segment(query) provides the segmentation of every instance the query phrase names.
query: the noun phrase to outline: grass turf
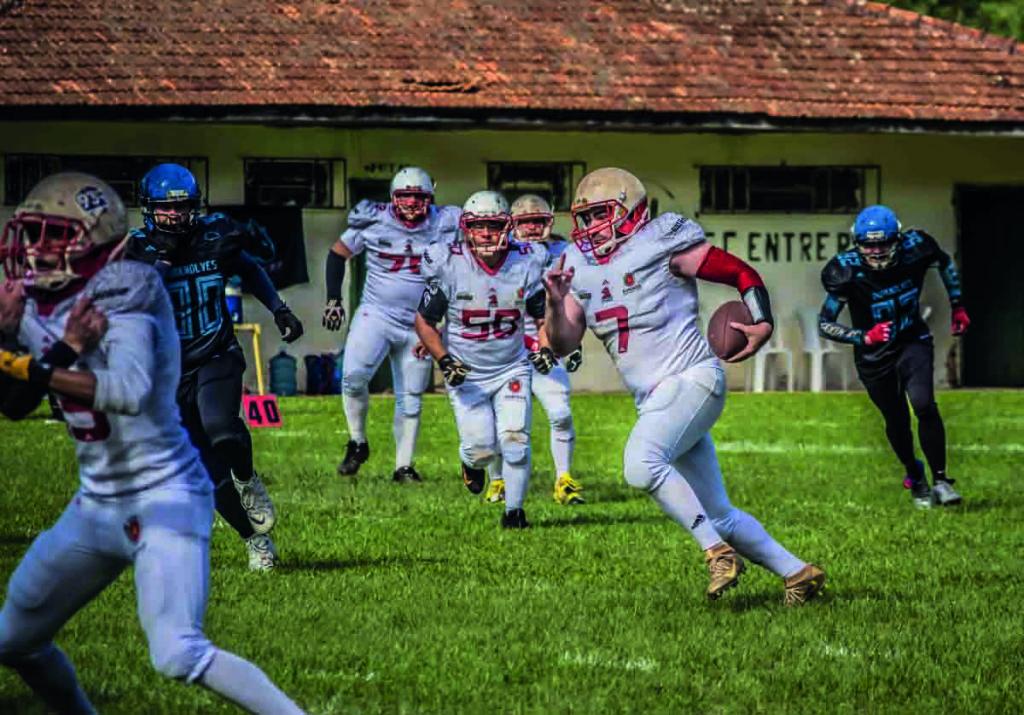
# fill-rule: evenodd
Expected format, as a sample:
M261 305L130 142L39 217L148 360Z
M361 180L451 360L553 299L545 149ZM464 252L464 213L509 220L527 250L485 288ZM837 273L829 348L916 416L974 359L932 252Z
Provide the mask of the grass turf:
M1019 605L1024 577L1024 493L1019 478L1024 450L1024 392L955 392L938 396L950 438L950 469L966 499L961 509L917 513L900 484L901 470L885 445L880 419L863 394L734 394L714 433L731 497L799 555L825 566L831 583L824 600L793 611L781 607L781 580L755 567L719 603L706 603L703 563L696 545L647 498L621 482L621 453L633 419L629 397L586 395L574 398L578 435L575 474L585 483L588 505L563 509L552 502L546 420L538 409L534 424L534 477L526 507L534 529L508 534L498 529L499 509L467 494L457 475L457 441L449 408L443 398L426 398L418 467L427 479L423 485L392 484L391 401L375 397L371 409L371 458L356 480L342 480L333 472L346 440L338 399L284 399L285 428L256 433L257 461L280 511L275 537L284 565L272 576L247 573L242 543L220 520L214 533L207 634L220 646L251 659L312 713L770 712L1024 712L1024 628ZM96 706L104 713L232 712L206 691L161 679L149 666L145 642L136 620L131 579L124 576L68 623L56 640L68 652ZM72 445L61 426L34 419L1 425L0 574L5 582L35 534L53 522L76 487ZM0 672L0 712L43 712L10 670Z

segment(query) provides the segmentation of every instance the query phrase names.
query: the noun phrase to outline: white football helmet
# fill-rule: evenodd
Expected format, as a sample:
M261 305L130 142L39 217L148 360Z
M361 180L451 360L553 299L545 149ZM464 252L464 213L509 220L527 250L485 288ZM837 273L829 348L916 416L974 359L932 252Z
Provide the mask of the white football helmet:
M649 212L645 187L636 176L622 169L609 167L596 170L586 175L577 187L571 210L574 224L572 238L582 252L593 252L599 256L608 255L619 245L627 240L649 221Z
M478 191L470 196L463 205L463 212L460 218L460 228L471 249L480 257L489 257L503 252L508 249L508 236L512 223L507 200L497 191Z
M45 178L33 187L4 227L0 249L8 277L24 279L26 286L47 291L61 291L77 279L88 279L106 265L116 248L123 244L128 228L125 208L122 199L109 185L93 176L77 172L62 172Z
M424 169L417 167L405 167L398 171L393 178L390 185L390 194L394 213L402 222L409 226L414 226L422 222L426 217L433 199L435 183Z
M519 242L540 242L547 241L550 237L554 220L554 215L548 202L543 198L534 194L523 194L512 203L510 210L513 224L513 235Z

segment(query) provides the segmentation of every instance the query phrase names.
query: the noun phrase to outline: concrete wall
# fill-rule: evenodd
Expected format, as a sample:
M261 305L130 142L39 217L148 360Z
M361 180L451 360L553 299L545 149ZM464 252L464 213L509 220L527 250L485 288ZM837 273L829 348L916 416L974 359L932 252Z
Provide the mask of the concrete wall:
M399 165L418 164L430 170L437 181L439 202L460 204L468 194L486 185L485 161L584 161L589 168L612 164L628 168L644 180L660 211L679 211L699 220L717 243L757 266L769 284L784 343L796 349L798 386L805 386L796 311L818 309L822 296L818 274L823 263L841 247L853 215L699 214L699 164L879 165L882 201L896 209L904 225L925 227L948 251L956 253L956 231L953 194L956 183L1024 184L1024 138L929 135L836 134L677 134L528 131L465 131L377 129L297 128L200 123L0 122L0 152L184 155L208 157L210 172L209 201L213 204L243 203L243 157L342 157L347 160L348 177L387 178ZM304 215L310 284L284 290L284 298L306 324L308 334L290 350L295 355L339 349L339 336L321 330L323 256L344 225L344 210L305 210ZM934 274L929 279L921 302L934 308L930 321L937 338L937 383L945 383L943 360L950 347L948 305L941 283ZM573 378L580 389L608 390L611 367L600 346L589 339L586 366ZM259 317L264 329L263 352L269 357L280 345L270 315L248 298L247 318ZM731 290L708 285L700 299L705 320L719 303L735 296ZM731 385L742 386L743 368L730 368ZM555 230L568 233L568 217L560 214ZM13 207L3 207L5 220Z

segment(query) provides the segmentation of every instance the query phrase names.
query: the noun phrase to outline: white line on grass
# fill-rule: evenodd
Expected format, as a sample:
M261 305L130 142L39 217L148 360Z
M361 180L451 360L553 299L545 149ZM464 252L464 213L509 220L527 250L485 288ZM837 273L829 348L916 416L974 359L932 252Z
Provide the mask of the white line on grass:
M647 658L628 659L624 660L619 658L609 657L593 651L586 653L565 651L559 658L560 663L568 665L578 665L590 667L608 668L620 670L650 672L655 670L658 666L657 661Z
M722 441L715 444L717 452L730 453L797 454L861 454L878 453L879 446L834 444L829 445L782 442ZM987 453L1024 453L1024 443L1005 443L994 445L972 444L948 444L949 451Z

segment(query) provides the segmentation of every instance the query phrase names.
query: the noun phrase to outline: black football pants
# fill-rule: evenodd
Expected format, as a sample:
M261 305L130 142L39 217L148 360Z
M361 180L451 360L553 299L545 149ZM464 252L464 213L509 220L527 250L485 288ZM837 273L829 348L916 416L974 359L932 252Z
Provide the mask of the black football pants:
M242 392L242 378L245 367L244 358L236 351L228 351L212 358L199 367L183 374L177 395L182 421L214 484L216 509L244 540L254 535L254 531L242 506L239 495L231 479L232 471L238 479L247 480L253 475L253 461L251 436L239 415Z
M943 422L934 397L933 374L934 344L930 340L910 343L901 350L892 368L884 374L861 379L871 399L884 416L887 439L909 475L916 471L916 465L908 399L918 420L918 435L922 450L934 477L945 478L946 462L946 436Z

